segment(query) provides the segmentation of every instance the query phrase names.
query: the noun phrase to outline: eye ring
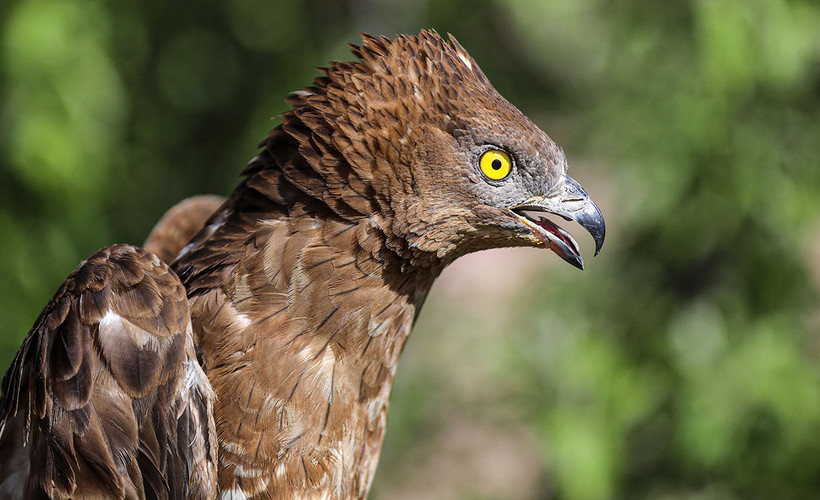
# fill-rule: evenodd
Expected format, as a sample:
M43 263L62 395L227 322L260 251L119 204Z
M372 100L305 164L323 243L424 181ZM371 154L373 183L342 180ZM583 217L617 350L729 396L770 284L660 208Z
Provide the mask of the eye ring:
M512 171L512 160L507 152L497 149L491 149L483 152L479 160L479 168L482 174L488 179L494 181L500 181L506 179Z

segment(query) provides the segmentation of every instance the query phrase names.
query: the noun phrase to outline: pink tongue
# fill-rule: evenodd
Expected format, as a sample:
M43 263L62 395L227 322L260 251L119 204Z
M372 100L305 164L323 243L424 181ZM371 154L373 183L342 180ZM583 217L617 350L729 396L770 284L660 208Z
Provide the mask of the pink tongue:
M568 238L550 221L545 218L535 222L536 224L544 229L550 233L558 237L562 241L571 249L577 253L580 253L576 245L572 240Z

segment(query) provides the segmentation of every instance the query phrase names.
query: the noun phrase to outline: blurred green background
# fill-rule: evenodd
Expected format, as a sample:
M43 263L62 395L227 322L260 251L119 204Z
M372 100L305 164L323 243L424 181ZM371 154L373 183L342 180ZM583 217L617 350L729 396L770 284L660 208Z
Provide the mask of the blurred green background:
M390 35L429 27L456 35L500 90L567 150L573 176L584 185L606 214L610 236L601 256L591 260L589 236L577 235L588 259L582 274L547 252L521 250L486 252L466 258L446 270L427 302L399 370L383 458L371 498L634 499L820 498L820 80L820 4L807 0L461 0L450 2L382 0L306 1L141 2L86 0L8 0L0 5L0 363L7 366L25 333L64 277L95 249L116 242L140 243L163 212L180 199L200 192L227 194L286 104L286 93L309 84L328 59L351 59L346 43L357 43L359 31Z

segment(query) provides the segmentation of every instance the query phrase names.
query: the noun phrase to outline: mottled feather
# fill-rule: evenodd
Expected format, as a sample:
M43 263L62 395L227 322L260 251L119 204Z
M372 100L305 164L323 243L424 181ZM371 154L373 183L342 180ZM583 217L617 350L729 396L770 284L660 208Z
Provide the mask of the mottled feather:
M65 281L32 328L3 380L3 396L0 405L0 495L4 498L74 498L158 498L209 497L215 493L215 448L211 442L212 390L196 362L185 290L175 275L158 258L141 249L122 245L104 248L82 263Z

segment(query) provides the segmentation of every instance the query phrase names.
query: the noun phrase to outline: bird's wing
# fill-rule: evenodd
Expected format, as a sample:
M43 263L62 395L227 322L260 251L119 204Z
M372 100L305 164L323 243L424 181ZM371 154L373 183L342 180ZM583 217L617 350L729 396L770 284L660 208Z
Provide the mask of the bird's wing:
M177 255L195 234L204 226L207 221L225 201L224 197L213 195L198 195L186 199L180 202L167 211L151 231L144 244L145 248L156 255L167 264L173 262Z
M214 493L216 447L212 413L213 392L195 357L186 291L175 274L154 255L140 248L121 245L104 248L85 261L69 276L36 321L3 380L3 392L0 411L0 497L5 498L157 498L212 497Z

